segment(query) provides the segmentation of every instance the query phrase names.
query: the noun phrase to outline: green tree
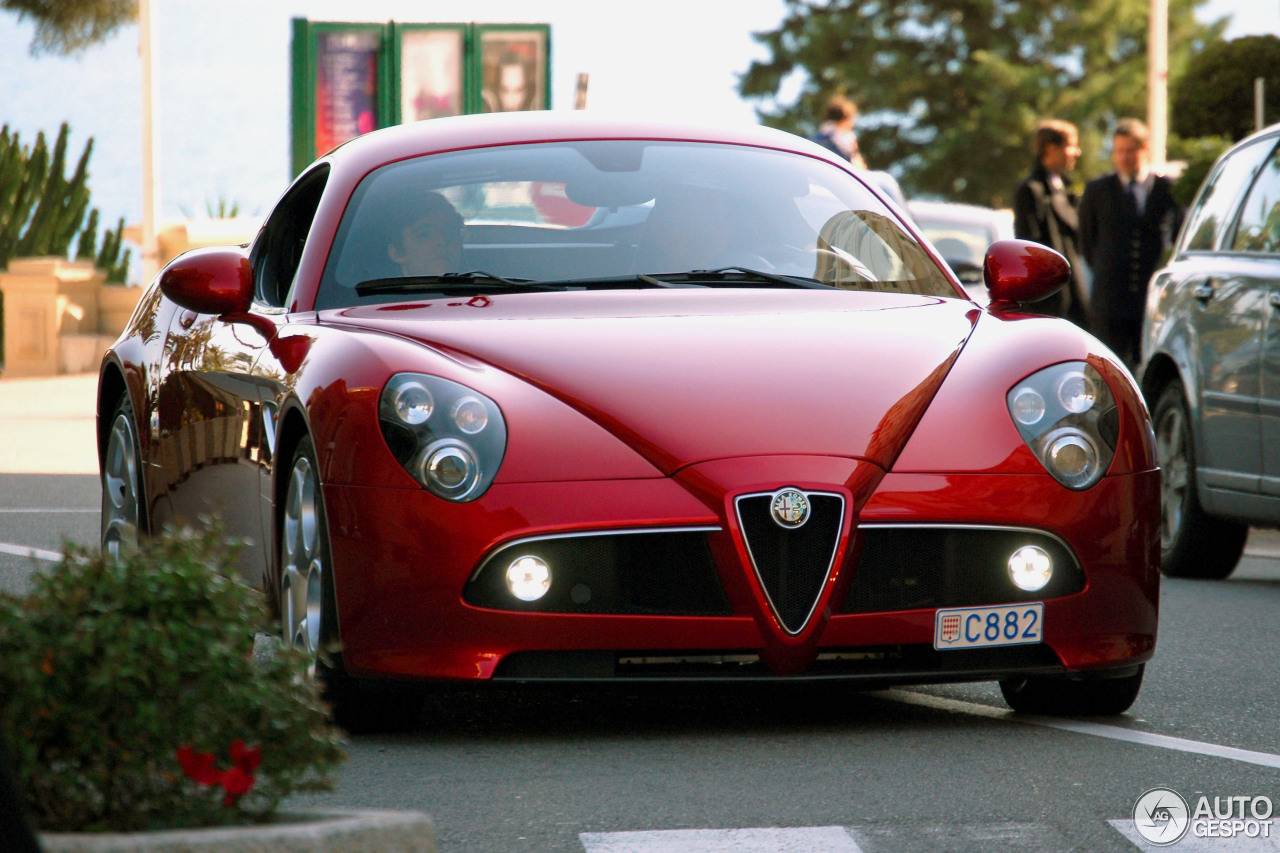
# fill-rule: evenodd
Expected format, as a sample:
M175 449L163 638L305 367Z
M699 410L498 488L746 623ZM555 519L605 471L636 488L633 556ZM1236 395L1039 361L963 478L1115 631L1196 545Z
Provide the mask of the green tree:
M1212 44L1192 58L1185 71L1171 86L1171 130L1183 137L1222 136L1237 142L1255 130L1255 78L1262 78L1265 82L1264 109L1271 122L1280 119L1280 37L1273 35L1257 35Z
M137 21L137 0L0 0L0 8L17 13L20 20L31 19L37 24L31 50L35 54L47 52L65 54L72 53L107 38L123 25Z
M1085 153L1078 170L1083 179L1107 170L1105 142L1116 117L1145 115L1149 0L941 0L786 0L787 15L778 29L754 36L770 51L771 59L754 62L739 81L740 94L758 101L757 111L764 123L804 135L813 133L827 98L836 93L852 96L862 108L858 129L861 150L872 168L892 168L909 193L1007 207L1018 181L1031 165L1030 138L1036 121L1050 116L1076 122ZM1220 37L1225 21L1208 26L1197 23L1192 12L1206 0L1170 0L1170 70L1175 76L1206 43ZM792 103L780 103L777 93L799 82L799 95Z

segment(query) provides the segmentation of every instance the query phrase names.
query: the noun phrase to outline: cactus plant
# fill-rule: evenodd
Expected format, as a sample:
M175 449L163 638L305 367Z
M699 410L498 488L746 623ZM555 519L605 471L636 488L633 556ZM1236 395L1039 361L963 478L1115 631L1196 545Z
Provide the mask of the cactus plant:
M116 228L103 234L102 245L95 260L95 265L106 272L106 278L108 282L122 284L126 282L128 273L131 255L131 250L125 248L121 256L125 223L123 216L118 219Z
M94 141L89 139L70 180L65 177L66 155L69 127L63 123L50 161L42 190L39 194L29 222L15 249L16 254L23 256L66 255L73 239L80 228L88 206L89 190L87 186L88 164ZM37 144L38 148L45 141L40 133Z
M92 137L88 140L71 177L65 176L69 126L63 122L51 154L43 131L38 133L34 146L24 147L17 132L11 132L7 124L0 129L0 270L15 256L67 256L78 234L77 259L90 259L107 272L108 281L125 282L131 252L122 253L123 217L115 230L104 233L101 250L96 248L99 217L97 209L92 210L85 225L85 212L89 209L88 166L94 143Z

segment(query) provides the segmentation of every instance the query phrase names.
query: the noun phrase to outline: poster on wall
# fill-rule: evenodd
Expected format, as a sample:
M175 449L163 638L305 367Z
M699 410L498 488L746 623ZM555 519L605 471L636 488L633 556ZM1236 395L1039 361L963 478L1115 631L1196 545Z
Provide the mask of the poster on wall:
M524 110L539 110L548 108L549 28L544 25L524 27L511 25L477 26L478 39L480 93L479 112L498 112Z
M465 64L466 30L462 27L411 27L401 26L398 34L400 101L400 121L407 122L463 114L465 110Z
M546 24L509 24L319 21L293 17L291 46L290 163L293 177L335 147L372 130L397 124L479 112L550 109L550 26Z
M340 144L378 127L378 71L381 41L379 31L322 31L316 34L314 156L321 156Z

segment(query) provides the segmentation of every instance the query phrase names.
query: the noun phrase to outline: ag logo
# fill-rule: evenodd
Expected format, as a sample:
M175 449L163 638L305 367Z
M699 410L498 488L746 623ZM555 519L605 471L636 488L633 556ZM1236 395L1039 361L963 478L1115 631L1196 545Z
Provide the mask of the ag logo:
M810 516L810 505L806 496L797 489L790 487L781 490L774 494L771 503L771 516L777 524L786 529L795 529L804 525Z
M1175 791L1165 788L1153 788L1145 793L1136 801L1133 812L1134 825L1139 834L1150 843L1157 846L1164 846L1176 843L1186 834L1190 821L1190 813L1186 801Z

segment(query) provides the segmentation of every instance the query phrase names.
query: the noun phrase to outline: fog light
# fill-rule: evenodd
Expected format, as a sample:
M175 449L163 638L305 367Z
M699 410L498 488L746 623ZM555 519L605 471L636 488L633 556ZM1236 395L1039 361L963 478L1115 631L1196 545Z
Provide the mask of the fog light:
M1009 570L1012 581L1019 588L1026 591L1036 591L1045 587L1052 577L1052 561L1047 552L1036 546L1025 546L1013 554L1009 559Z
M549 566L539 557L529 555L520 557L509 566L506 572L506 582L511 594L522 601L531 602L540 599L549 590L551 577Z

